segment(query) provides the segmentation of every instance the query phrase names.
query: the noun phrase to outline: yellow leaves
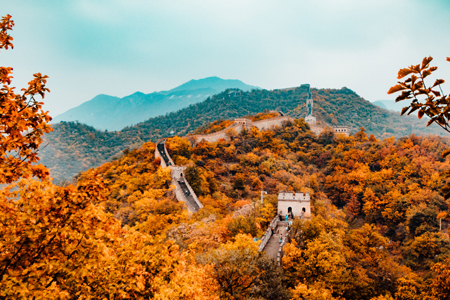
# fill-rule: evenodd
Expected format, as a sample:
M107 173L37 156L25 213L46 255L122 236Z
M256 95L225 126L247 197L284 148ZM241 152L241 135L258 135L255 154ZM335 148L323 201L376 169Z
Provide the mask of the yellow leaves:
M230 250L246 249L252 251L256 254L258 250L260 242L260 241L257 242L253 241L252 237L250 235L246 234L237 234L234 238L234 242L230 241L223 245L223 249Z
M334 236L327 233L323 233L315 239L308 241L304 250L297 249L294 242L286 246L284 251L285 255L283 258L283 266L286 275L293 283L297 284L301 282L306 284L318 281L338 281L344 274L347 265L345 255L342 254L344 250L342 242L339 236Z
M187 300L191 299L202 300L204 299L209 300L219 300L217 293L219 286L216 280L211 275L213 271L213 265L208 265L203 266L199 265L194 262L188 262L188 258L186 254L182 255L178 264L174 269L172 277L168 284L161 287L158 292L154 294L154 299L165 299L169 300L176 299L183 299Z
M292 298L293 299L304 300L302 299L315 300L332 300L339 299L332 296L332 291L326 287L323 282L315 282L314 284L308 285L300 283L295 288L291 290Z
M442 211L444 212L440 212L437 216L437 219L444 219L448 218L449 214L448 212Z
M169 152L170 156L174 158L178 156L179 156L182 161L178 162L176 160L175 162L178 166L178 164L182 165L181 162L183 161L185 162L189 159L190 159L192 153L192 149L191 145L187 139L176 136L171 138L167 139L166 143L166 147ZM184 157L184 160L181 158L182 157Z

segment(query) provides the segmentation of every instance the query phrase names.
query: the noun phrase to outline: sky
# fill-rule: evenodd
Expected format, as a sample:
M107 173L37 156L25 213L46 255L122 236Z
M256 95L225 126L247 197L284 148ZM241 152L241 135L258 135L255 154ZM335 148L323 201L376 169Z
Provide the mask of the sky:
M170 89L190 80L216 76L226 79L238 79L248 84L270 89L299 86L308 83L317 88L337 88L348 87L369 101L395 99L394 95L387 95L387 90L396 83L398 69L419 63L427 56L435 57L433 63L439 67L434 78L450 79L450 63L444 61L450 54L450 0L295 0L228 0L224 1L214 0L17 0L1 3L0 16L11 14L16 25L11 33L14 39L14 49L0 51L0 65L14 67L14 86L22 89L37 71L49 76L48 85L51 91L44 99L44 108L55 116L100 94L123 97L138 91L146 93Z

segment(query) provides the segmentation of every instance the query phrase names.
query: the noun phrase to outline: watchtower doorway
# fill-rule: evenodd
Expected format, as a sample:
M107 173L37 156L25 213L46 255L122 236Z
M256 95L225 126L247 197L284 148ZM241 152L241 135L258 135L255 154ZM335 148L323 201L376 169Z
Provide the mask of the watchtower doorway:
M288 207L288 214L290 215L292 212L292 207Z

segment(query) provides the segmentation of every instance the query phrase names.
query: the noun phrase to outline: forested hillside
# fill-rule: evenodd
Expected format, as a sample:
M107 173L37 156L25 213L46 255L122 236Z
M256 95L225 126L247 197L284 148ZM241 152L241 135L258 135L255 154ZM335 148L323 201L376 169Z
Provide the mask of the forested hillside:
M167 136L172 129L176 135L182 136L192 132L198 128L216 120L232 120L237 117L255 114L267 110L280 110L289 115L296 118L305 116L306 86L288 90L254 90L250 92L240 92L226 91L201 102L176 112L150 119L144 122L117 132L99 131L93 128L82 124L70 122L63 122L54 125L54 131L46 135L44 145L41 150L41 162L51 169L51 174L58 182L62 180L70 180L78 173L91 167L99 165L122 153L127 148L134 148L148 141L155 141L159 138ZM416 134L429 133L442 134L435 126L425 127L426 120L418 120L414 116L402 117L398 114L380 108L363 99L347 88L337 90L329 89L312 89L313 98L315 102L314 113L320 123L327 125L349 125L354 133L360 126L364 126L369 134L373 134L377 137L404 136L412 133Z
M106 211L112 213L126 225L151 236L165 235L181 249L186 249L195 254L195 261L204 266L213 263L216 267L208 276L220 285L215 292L222 299L394 299L444 299L434 295L445 295L445 276L449 269L450 245L447 232L449 207L440 190L444 183L438 173L450 167L449 161L442 158L440 153L450 146L450 140L436 136L420 137L413 135L399 139L387 138L382 141L359 130L352 137L335 136L330 130L317 136L310 131L308 125L301 118L274 130L262 131L255 129L233 136L231 140L212 143L204 142L192 147L186 138L174 137L167 140L167 147L176 164L187 166L186 177L205 207L188 219L181 204L177 203L169 186L170 170L159 168L159 160L154 157L155 144L149 142L123 155L118 159L84 173L78 179L80 184L98 175L109 187L110 191L103 204ZM275 267L258 255L252 237L260 238L277 210L277 194L284 190L308 192L312 195L313 218L309 220L296 220L291 231L292 242L285 247L282 269ZM268 192L263 205L258 204L261 189ZM443 219L441 231L439 228L438 215Z

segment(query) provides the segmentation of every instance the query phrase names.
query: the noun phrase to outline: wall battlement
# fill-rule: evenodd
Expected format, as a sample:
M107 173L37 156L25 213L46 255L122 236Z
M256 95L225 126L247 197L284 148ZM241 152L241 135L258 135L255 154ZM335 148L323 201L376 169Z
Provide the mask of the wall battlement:
M292 201L290 200L299 201L310 201L310 195L308 191L306 194L305 194L297 192L298 193L290 192L280 192L278 196L278 200L281 201Z

